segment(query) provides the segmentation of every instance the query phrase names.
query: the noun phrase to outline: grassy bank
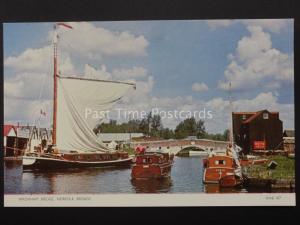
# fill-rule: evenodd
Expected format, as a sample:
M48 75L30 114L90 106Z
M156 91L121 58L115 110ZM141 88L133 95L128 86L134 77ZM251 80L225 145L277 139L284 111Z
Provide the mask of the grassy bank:
M251 177L267 179L295 179L295 159L292 159L285 156L268 156L264 158L269 158L269 162L274 161L278 164L276 168L274 169L268 169L267 167L268 163L264 165L252 165L243 169L245 170L247 176Z

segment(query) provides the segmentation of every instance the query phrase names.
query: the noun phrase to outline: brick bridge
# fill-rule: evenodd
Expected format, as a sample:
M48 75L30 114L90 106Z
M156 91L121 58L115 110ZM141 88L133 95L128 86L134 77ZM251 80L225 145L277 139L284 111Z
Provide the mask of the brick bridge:
M228 142L223 141L219 141L204 139L196 139L194 140L169 140L149 141L141 141L131 142L131 145L134 149L137 145L148 146L153 149L158 149L160 146L163 151L164 151L176 154L180 151L186 148L190 147L194 147L206 150L207 149L215 149L213 150L224 149L228 144Z

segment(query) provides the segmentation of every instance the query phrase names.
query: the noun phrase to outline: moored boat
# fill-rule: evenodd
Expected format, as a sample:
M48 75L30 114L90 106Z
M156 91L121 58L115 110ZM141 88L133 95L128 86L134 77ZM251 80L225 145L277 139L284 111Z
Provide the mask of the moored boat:
M127 153L119 152L114 153L77 153L55 154L42 154L38 156L31 155L23 156L23 170L33 169L31 170L40 169L47 170L67 168L74 168L97 167L112 167L119 166L117 167L126 166L130 166L132 163L133 157L129 157Z
M170 175L171 169L173 162L173 156L168 153L158 152L149 152L141 151L137 153L135 158L135 162L132 168L131 177L134 179L141 179L158 178L162 178L169 177Z
M229 133L229 143L227 147L217 152L211 150L207 159L203 161L204 169L203 182L207 184L213 183L214 184L219 184L220 187L234 187L242 184L243 180L241 169L240 159L238 155L242 148L234 144L232 129L230 126ZM231 87L231 83L229 83L229 91ZM232 109L232 103L230 100L230 105Z
M265 164L270 160L263 158L259 159L241 159L240 162L241 166L257 165L260 164Z
M133 157L129 157L128 153L109 149L96 135L93 130L93 126L104 119L103 111L107 111L112 105L124 96L126 92L135 87L134 83L116 81L92 79L84 77L69 77L57 74L57 45L58 39L57 30L57 26L62 25L71 29L72 27L63 23L58 23L55 25L53 42L54 50L54 79L53 102L53 126L52 139L45 149L39 149L39 152L35 154L30 153L23 156L23 169L51 169L70 168L93 167L118 167L132 164ZM97 113L97 121L93 120L94 118L90 116Z
M236 171L238 168L238 166L232 156L224 155L218 155L214 156L209 156L205 161L204 167L205 165L204 171L203 182L207 184L212 183L216 184L220 184L220 180L221 180L225 177L231 176L230 177L230 179L235 179ZM226 184L226 180L222 180L225 182Z

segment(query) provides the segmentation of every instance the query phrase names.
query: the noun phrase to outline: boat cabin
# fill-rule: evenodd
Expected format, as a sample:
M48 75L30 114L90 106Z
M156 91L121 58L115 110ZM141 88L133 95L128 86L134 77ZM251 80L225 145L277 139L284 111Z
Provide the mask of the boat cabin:
M168 153L156 153L146 152L148 153L137 155L136 158L136 164L157 164L168 163L170 159L171 160L172 160Z
M212 157L209 157L207 160L206 165L208 168L215 167L224 167L229 168L227 167L233 168L231 167L236 167L236 166L235 162L233 158L229 156L216 156Z

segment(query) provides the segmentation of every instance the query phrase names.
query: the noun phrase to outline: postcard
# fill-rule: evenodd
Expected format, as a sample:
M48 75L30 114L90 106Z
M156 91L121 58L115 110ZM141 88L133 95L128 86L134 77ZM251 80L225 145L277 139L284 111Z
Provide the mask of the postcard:
M109 21L5 23L3 27L4 67L4 205L8 207L19 206L37 206L41 207L60 206L294 206L295 202L294 49L294 19L239 19L235 20L187 20Z

